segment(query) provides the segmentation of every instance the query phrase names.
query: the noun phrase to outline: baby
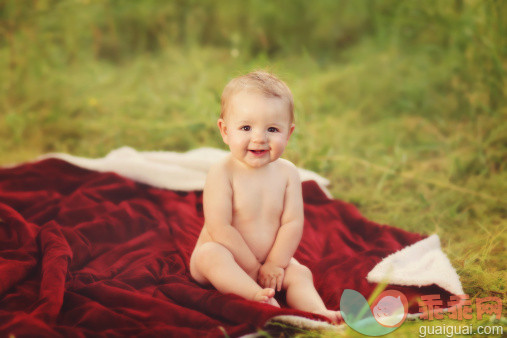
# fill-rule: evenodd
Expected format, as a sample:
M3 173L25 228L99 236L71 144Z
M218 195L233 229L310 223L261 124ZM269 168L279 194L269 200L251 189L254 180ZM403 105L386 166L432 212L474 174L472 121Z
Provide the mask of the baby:
M335 322L341 317L339 311L328 310L314 287L311 271L293 258L302 236L304 217L301 182L296 167L290 162L280 158L294 129L293 100L291 92L284 82L269 73L257 71L234 79L227 84L221 97L221 113L218 124L223 141L229 146L231 153L224 159L210 168L204 188L203 199L205 222L190 260L190 271L193 278L202 285L211 283L221 293L232 293L248 299L279 306L274 297L275 291L286 290L287 304L293 308L323 315Z

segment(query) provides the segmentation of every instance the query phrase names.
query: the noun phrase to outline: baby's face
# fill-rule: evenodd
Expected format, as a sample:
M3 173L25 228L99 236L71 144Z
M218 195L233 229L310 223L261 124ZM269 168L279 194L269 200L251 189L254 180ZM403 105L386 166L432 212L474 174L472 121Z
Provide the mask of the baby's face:
M249 167L258 168L278 159L282 154L294 129L294 124L291 123L287 105L282 99L266 97L261 93L250 91L241 91L232 97L224 119L219 119L218 123L224 142L229 145L233 157Z

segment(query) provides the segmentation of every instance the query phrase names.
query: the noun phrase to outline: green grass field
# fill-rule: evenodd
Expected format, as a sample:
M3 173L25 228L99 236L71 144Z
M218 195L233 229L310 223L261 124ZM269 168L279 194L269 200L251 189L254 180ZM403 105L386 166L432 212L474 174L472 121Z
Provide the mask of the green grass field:
M464 289L471 297L499 296L507 303L506 291L507 113L505 74L507 67L507 26L500 19L507 16L506 1L318 1L314 2L296 1L264 2L251 0L243 3L137 1L0 1L0 164L21 163L48 152L65 152L95 158L125 144L140 150L184 151L203 146L224 148L216 126L221 90L230 78L258 68L273 71L288 83L295 96L296 130L283 157L330 179L333 197L354 203L370 219L420 233L439 235L444 249L461 278ZM396 333L411 337L423 322L407 322ZM474 325L506 325L505 318L470 322ZM465 324L445 320L446 325Z

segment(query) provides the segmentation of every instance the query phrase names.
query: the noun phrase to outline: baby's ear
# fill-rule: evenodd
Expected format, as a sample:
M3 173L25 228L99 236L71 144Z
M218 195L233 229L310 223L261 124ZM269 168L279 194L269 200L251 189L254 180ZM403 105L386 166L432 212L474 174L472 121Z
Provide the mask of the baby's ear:
M293 132L295 128L295 124L293 122L290 127L287 140L289 139Z
M217 122L218 127L219 127L222 138L225 144L228 144L228 132L226 124L224 119L220 118Z

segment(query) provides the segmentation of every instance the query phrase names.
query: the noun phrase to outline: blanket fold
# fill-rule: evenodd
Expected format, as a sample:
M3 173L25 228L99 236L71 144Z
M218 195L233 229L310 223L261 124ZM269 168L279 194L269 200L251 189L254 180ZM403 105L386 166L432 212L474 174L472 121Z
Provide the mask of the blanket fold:
M235 295L222 295L212 287L202 287L193 281L189 273L189 258L203 223L201 182L196 181L184 188L168 190L174 180L181 180L186 165L197 173L205 173L217 151L206 157L202 150L197 157L149 152L141 154L128 150L115 154L117 163L126 171L125 164L141 161L138 167L148 170L150 161L160 163L156 170L160 174L168 164L176 178L160 176L135 181L121 175L109 164L106 171L79 167L79 163L100 163L100 159L70 163L72 159L48 158L0 170L0 335L80 336L95 335L114 336L129 335L152 336L223 336L224 331L232 337L254 332L272 318L281 318L296 325L305 318L319 327L327 327L324 317L288 308L278 308L245 300ZM304 235L294 258L311 268L317 290L329 308L338 309L343 289L353 289L368 297L385 274L381 264L386 258L395 253L404 257L404 250L428 237L369 221L351 204L329 198L323 187L327 182L311 172L308 176L316 179L303 182L305 220ZM432 278L431 274L425 274L423 282L408 279L399 283L393 277L388 287L402 291L411 302L410 313L419 311L414 301L422 294L435 293L449 295L462 289L452 267L441 263L437 254L433 259L437 270L448 269L448 278ZM398 259L386 263L396 270ZM206 158L205 163L194 163L199 157ZM148 171L133 176L151 176Z

